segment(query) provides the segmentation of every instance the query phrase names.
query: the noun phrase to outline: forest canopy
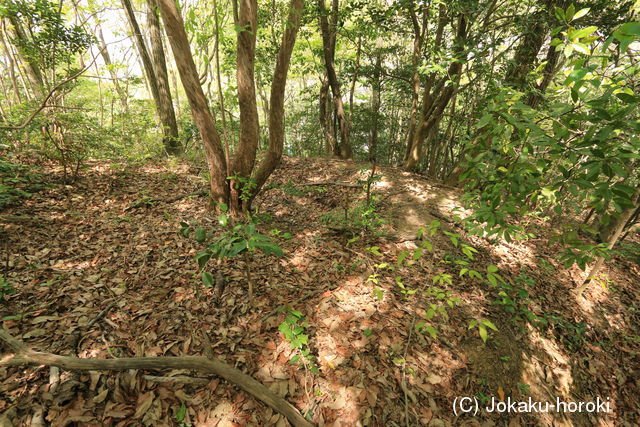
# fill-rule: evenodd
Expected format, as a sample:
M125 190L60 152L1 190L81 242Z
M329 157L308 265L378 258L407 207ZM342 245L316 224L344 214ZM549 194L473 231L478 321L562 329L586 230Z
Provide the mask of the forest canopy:
M609 283L606 265L628 255L635 263L630 272L637 275L640 213L640 8L639 0L239 0L4 0L0 5L0 216L7 224L6 266L0 280L0 302L20 298L10 280L19 280L17 244L26 242L12 228L25 219L12 210L31 209L53 193L52 200L95 200L73 192L101 192L101 203L127 202L118 215L118 228L132 211L205 198L199 212L157 211L173 229L175 239L189 239L196 300L202 290L222 296L231 269L246 283L246 304L258 304L263 295L259 270L292 253L286 242L296 234L288 229L312 218L345 257L382 257L380 238L415 245L392 260L340 264L340 274L359 270L376 301L384 301L383 278L406 299L415 294L420 307L408 328L434 341L441 335L432 318L448 319L447 311L465 299L449 289L456 280L481 280L497 290L498 300L512 316L553 333L561 327L578 333L580 322L568 323L519 308L529 296L530 281L514 269L513 280L503 278L495 265L473 267L479 256L474 244L514 249L539 242L552 257L566 292L579 302ZM307 373L321 374L307 337L305 315L286 304L280 329ZM170 183L197 182L197 186L177 186L162 196L145 189L148 167L169 167ZM402 366L403 422L421 424L420 415L408 413L407 359L396 351L392 365ZM464 324L485 342L500 329L486 316L476 315ZM432 257L451 270L432 272L422 263L440 237L452 253ZM415 264L432 288L411 288L397 271ZM303 207L284 207L289 199L325 204L302 219ZM294 424L305 425L293 407L267 404ZM450 201L450 210L438 213L421 203L436 198ZM18 352L27 351L9 336L0 338ZM118 193L118 188L139 179L141 187ZM269 230L269 218L290 216ZM306 421L320 422L307 404ZM413 226L410 236L404 232L395 220ZM228 372L199 361L210 373ZM392 206L402 192L412 195Z

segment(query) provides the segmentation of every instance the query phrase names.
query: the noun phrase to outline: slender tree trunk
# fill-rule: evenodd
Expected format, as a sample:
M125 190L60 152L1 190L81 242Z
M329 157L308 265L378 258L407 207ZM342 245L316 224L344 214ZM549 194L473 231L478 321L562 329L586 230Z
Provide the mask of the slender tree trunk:
M158 16L158 6L156 0L147 0L148 13L147 18L148 27L149 27L153 66L157 80L158 94L160 102L158 106L163 122L165 139L164 146L169 154L178 154L181 150L179 139L177 122L172 100L162 37L162 33Z
M354 96L355 88L359 74L360 67L361 45L361 40L359 37L357 44L356 58L355 69L353 74L349 92L349 114L348 119L349 123L352 123L353 112L354 108Z
M259 192L269 176L279 164L282 156L284 141L284 103L286 84L290 61L300 23L305 0L291 0L288 13L286 29L279 49L272 81L270 99L269 122L269 148L255 175L256 187L253 197Z
M378 50L376 55L375 68L373 74L372 94L370 104L371 102L372 122L370 131L369 146L369 162L377 162L378 129L381 91L380 70L382 59L380 49L382 46L382 41L378 39Z
M15 101L18 103L22 103L22 100L15 72L15 61L12 54L9 49L5 40L4 20L2 20L2 27L3 27L0 31L0 42L2 43L4 54L8 61L7 65L11 82L13 89Z
M123 89L119 82L118 76L113 66L111 59L104 37L101 26L98 23L97 28L97 39L99 43L101 55L107 69L110 74L114 88L120 100L121 105L125 114L128 114L128 98L126 93Z
M350 124L347 119L342 98L341 90L335 69L334 61L337 31L338 9L338 0L332 0L331 25L330 25L326 15L325 0L318 0L320 28L321 29L323 44L323 54L327 76L332 93L340 132L339 153L339 158L348 159L352 158L352 149L350 141Z
M125 10L135 38L135 41L143 67L148 85L150 91L154 101L164 136L163 140L165 148L170 155L175 152L171 144L175 129L175 134L177 137L177 125L175 125L175 116L172 121L168 114L166 102L161 96L156 72L153 65L152 59L134 13L130 0L121 0Z
M219 27L220 23L219 21L217 0L213 0L215 31L215 66L218 98L221 114L221 121L223 134L224 144L225 158L227 166L227 177L231 173L228 169L230 164L230 154L229 139L225 115L224 92L223 94L220 68L219 49L220 40L219 39L220 32Z
M328 111L333 111L328 109L328 96L330 88L326 74L322 77L319 99L319 119L323 132L325 144L325 152L328 156L337 155L337 146L335 138L331 130L330 118Z
M612 231L607 242L607 249L611 250L618 241L628 220L629 220L640 205L640 192L637 190L632 199L632 206L624 209L621 214L614 219L614 226L612 227ZM587 277L581 286L575 289L575 293L581 297L583 293L587 288L593 278L597 275L604 264L605 259L602 255L596 258L596 259Z
M32 89L36 97L42 97L44 94L45 80L42 72L36 62L17 46L17 50L20 55L25 67L26 73L32 86ZM27 40L27 36L18 17L10 14L8 18L13 28L13 31L17 39L26 42Z
M257 30L257 0L240 0L236 25L239 29L237 33L237 71L236 75L238 99L240 112L240 128L238 145L230 169L231 175L246 179L250 177L255 164L255 160L259 139L259 123L256 98L256 93L254 73L256 36ZM242 210L241 199L243 183L238 180L233 180L231 192L231 211L238 212Z
M424 140L431 130L439 121L441 115L456 91L455 85L449 85L444 87L447 79L459 80L462 67L462 61L455 61L449 66L447 77L443 78L432 91L435 78L435 74L431 74L423 91L422 112L421 118L416 126L415 134L408 157L405 162L404 167L406 170L415 171L419 166L423 156L423 147ZM457 56L461 55L463 48L462 44L466 36L467 26L465 16L461 14L458 18L458 27L456 33L454 51ZM439 50L445 24L446 20L446 14L443 6L441 4L438 28L436 35L436 51ZM434 99L433 94L439 94L438 98Z
M545 62L546 62L542 72L543 77L540 83L532 90L530 92L526 102L531 108L536 108L542 99L545 92L551 82L558 71L558 61L561 53L556 50L555 46L549 46L547 53Z
M184 24L174 0L158 0L159 7L164 21L167 34L170 41L178 70L190 105L193 118L200 132L204 145L210 176L210 184L211 196L214 202L223 203L229 203L229 188L227 180L225 159L221 141L199 80L196 66L194 62Z
M415 12L413 3L409 3L408 13L412 23L413 31L414 35L412 57L412 63L413 71L411 80L412 94L412 101L407 132L406 149L403 161L407 161L410 155L416 127L421 84L420 74L418 68L420 64L424 37L427 26L427 8L422 8L422 26L420 25ZM440 7L444 8L444 4Z

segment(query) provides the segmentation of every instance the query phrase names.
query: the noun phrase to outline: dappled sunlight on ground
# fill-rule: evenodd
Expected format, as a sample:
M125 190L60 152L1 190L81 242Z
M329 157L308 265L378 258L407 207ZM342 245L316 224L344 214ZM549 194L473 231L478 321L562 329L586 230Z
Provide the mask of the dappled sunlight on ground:
M563 268L555 259L558 249L538 239L522 242L489 241L464 234L451 212L459 206L459 191L394 168L379 167L383 179L372 186L378 204L377 211L391 226L359 231L327 226L322 217L365 198L358 180L367 179L367 164L321 159L286 159L267 184L272 186L255 201L263 218L258 227L284 249L282 259L253 253L250 263L255 283L255 301L248 303L244 259L209 263L207 268L226 277L226 290L218 300L212 289L204 288L193 257L203 246L179 234L181 221L192 222L213 234L219 232L202 192L208 186L199 174L207 168L179 163L135 166L94 163L76 186L56 186L6 213L33 218L28 221L3 224L9 235L8 277L18 290L1 308L2 326L34 348L64 354L77 353L80 357L167 356L211 354L252 375L300 410L309 411L315 422L327 425L448 425L460 422L526 425L609 423L624 416L627 424L635 419L621 411L637 406L637 356L640 352L637 266L607 261L607 289L594 284L579 301L569 293L581 271ZM63 399L49 390L50 371L38 368L4 370L0 391L14 401L0 401L0 413L13 404L26 425L41 411L54 422L79 414L97 425L147 418L151 425L172 425L175 412L186 402L186 421L198 425L285 425L283 417L232 385L213 377L207 385L156 383L135 372L69 375L69 391ZM615 413L594 418L568 418L552 415L455 419L450 408L456 396L500 396L549 400L556 396L574 400L597 395L619 399ZM417 229L435 220L479 251L469 266L485 276L489 265L497 265L506 282L527 292L510 313L497 302L499 289L482 279L459 276L455 262L463 258L443 234L432 238L433 250L418 260L407 258L401 267L397 263L400 252L418 249ZM302 363L290 363L298 352L278 329L289 310L298 310L304 318L302 330L320 373L314 374ZM440 300L411 292L438 287L459 301L431 319L437 337L414 328ZM473 319L491 319L499 331L490 330L487 344L468 326ZM536 327L524 321L523 306L549 323ZM437 273L451 274L451 283L433 284ZM198 376L193 372L157 372L165 376ZM133 418L141 406L150 414ZM102 318L87 325L114 301ZM531 283L525 284L519 274L526 273ZM302 186L323 181L328 185ZM349 182L351 187L330 184Z

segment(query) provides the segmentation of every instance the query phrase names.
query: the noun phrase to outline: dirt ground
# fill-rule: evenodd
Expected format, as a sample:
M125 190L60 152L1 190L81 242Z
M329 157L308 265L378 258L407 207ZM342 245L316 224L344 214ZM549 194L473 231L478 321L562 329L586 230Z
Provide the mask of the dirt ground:
M470 425L640 425L640 264L626 251L608 261L602 277L580 299L569 293L586 275L576 267L563 268L556 259L561 247L547 242L555 230L547 224L530 224L536 237L524 242L491 241L466 234L453 217L466 214L459 203L460 191L393 168L377 168L382 178L371 187L378 206L374 217L385 222L360 231L331 221L366 197L359 183L367 177L369 165L330 160L286 158L255 203L262 233L269 234L285 250L282 257L253 254L249 263L256 285L254 301L248 302L244 260L231 259L216 267L227 279L226 291L218 301L201 285L194 256L202 246L179 233L181 221L194 222L215 233L215 217L206 207L204 168L179 162L133 166L93 162L75 186L53 185L0 212L3 275L16 289L0 306L0 318L4 329L37 351L97 358L200 355L209 353L253 376L305 413L318 425ZM147 371L77 373L42 367L0 367L0 425L179 426L288 425L283 417L232 384L197 372ZM455 416L453 400L466 395L484 404L494 398L548 402L609 400L609 413L480 414ZM398 264L398 258L421 245L417 229L438 220L442 228L478 251L468 267L484 274L494 265L508 287L497 288L484 280L458 275L459 249L441 232L431 238L433 249L418 260ZM287 309L303 313L303 328L319 372L289 362L295 354L279 329ZM496 326L484 343L470 321L486 319ZM426 318L436 333L415 329ZM640 244L638 235L628 237L625 245ZM435 275L450 274L450 279L434 283ZM516 303L506 305L501 290Z

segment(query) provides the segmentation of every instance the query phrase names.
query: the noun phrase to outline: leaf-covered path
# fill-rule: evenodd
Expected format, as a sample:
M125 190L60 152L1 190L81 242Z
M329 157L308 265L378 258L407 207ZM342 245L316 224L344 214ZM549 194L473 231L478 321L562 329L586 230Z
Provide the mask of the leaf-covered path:
M280 259L257 254L252 261L256 295L252 304L247 301L243 261L228 261L219 266L228 283L222 298L214 303L210 290L201 288L193 257L200 248L195 241L179 236L180 221L192 221L214 231L216 223L206 209L204 169L179 163L137 166L94 163L76 186L53 186L0 213L4 244L3 274L16 290L0 308L3 328L35 349L59 354L101 358L144 356L213 355L255 377L322 425L479 425L484 423L586 425L593 423L632 425L640 423L639 300L640 267L630 254L607 262L608 287L593 286L581 300L568 293L584 275L578 269L563 269L554 258L558 249L537 238L520 244L466 237L453 220L452 209L458 206L457 191L390 168L381 168L382 179L372 187L379 204L376 215L387 222L361 234L331 222L327 214L340 216L345 205L352 207L365 196L360 187L338 185L367 179L367 165L321 159L286 159L256 202L263 233L271 234L286 253ZM17 425L213 425L285 425L285 419L234 386L214 378L201 379L195 372L100 372L85 374L45 368L11 368L0 369L0 421ZM485 414L456 418L451 405L457 396L545 401L611 399L610 414ZM417 229L435 220L478 252L468 267L484 274L495 265L506 284L498 288L485 281L457 275L458 247L443 233L432 238L433 250L415 262L397 263L402 250L415 254ZM299 310L311 353L317 358L319 374L291 364L292 349L278 329L287 311ZM496 326L485 345L469 323L484 318ZM413 328L427 317L436 336ZM450 273L452 279L433 285L434 276ZM553 231L542 227L536 233L544 237ZM460 301L440 310L447 299ZM515 303L507 305L501 292Z

